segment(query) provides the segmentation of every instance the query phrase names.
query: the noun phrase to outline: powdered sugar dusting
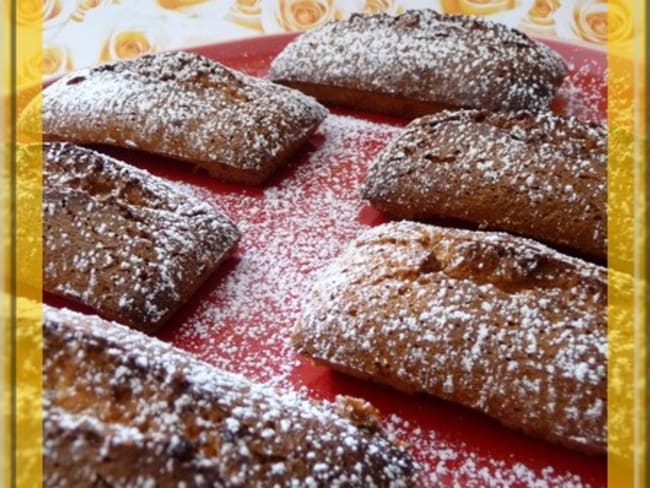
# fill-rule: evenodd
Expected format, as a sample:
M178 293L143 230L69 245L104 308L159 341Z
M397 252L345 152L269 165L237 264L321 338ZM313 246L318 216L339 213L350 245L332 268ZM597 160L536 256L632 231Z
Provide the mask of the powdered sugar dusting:
M607 99L607 82L608 78L605 67L593 60L586 62L582 59L578 66L570 65L570 74L566 77L557 94L552 106L556 113L575 116L585 122L598 122L605 121L608 104Z
M368 214L359 194L359 188L370 162L386 143L399 132L399 128L383 124L376 124L345 116L331 115L324 123L313 140L315 147L284 180L261 193L211 191L180 183L185 188L192 189L203 199L215 202L237 221L242 231L241 257L220 281L216 287L174 334L173 340L209 362L228 370L242 373L250 378L289 388L303 389L299 360L292 350L289 340L303 300L311 287L314 273L340 254L349 240L377 219L375 213ZM449 480L452 485L464 486L463 481L474 480L473 486L485 486L482 480L523 485L556 486L561 483L575 481L575 486L584 486L583 482L564 467L555 472L550 468L543 470L521 458L518 466L481 454L481 447L448 441L437 428L429 432L412 424L406 429L402 421L394 431L395 437L407 443L423 467L426 486L437 486L439 481ZM389 430L394 423L394 418L387 418ZM453 457L445 458L445 453L452 453Z
M216 189L202 177L188 176L188 180L198 182L199 186L180 184L206 201L220 205L244 231L241 253L244 259L230 262L215 285L181 325L164 331L166 337L207 361L261 380L296 388L304 384L303 371L313 369L304 364L295 370L298 360L288 347L288 338L300 305L299 297L308 292L314 271L339 254L351 238L367 225L375 223L377 215L364 207L357 193L369 162L397 132L395 128L332 115L312 142L319 148L273 186L276 197L286 198L306 220L311 212L317 217L311 226L308 221L298 225L292 217L289 203L285 209L280 202L263 204L264 195L245 189ZM411 450L423 465L424 485L477 486L587 486L589 481L600 487L606 477L604 463L597 459L586 459L564 450L547 447L501 428L475 415L470 415L481 434L487 429L489 439L477 438L467 425L467 417L460 419L449 413L440 413L438 400L426 401L386 390L380 391L320 369L309 385L311 394L329 396L331 390L369 397L388 417L384 419L396 437L408 443ZM579 51L566 60L577 64L577 74L573 67L554 106L556 111L588 120L604 120L602 89L605 76L600 66L586 65ZM210 55L233 67L255 75L264 75L270 59L267 51L260 55L258 42L237 53L220 48L210 51ZM264 225L281 228L288 217L294 229L312 232L313 240L297 235L276 235L259 227ZM143 156L115 152L129 161L138 162ZM274 223L273 215L264 211L269 205L280 218ZM154 170L159 166L152 157L147 164ZM334 224L331 228L319 228L316 222ZM312 200L289 198L294 192ZM334 232L343 240L338 244L329 232ZM248 285L249 289L236 290L237 283ZM403 410L403 418L389 415ZM264 237L268 242L256 242L256 236ZM310 180L312 171L322 177ZM287 258L296 259L292 264L284 262ZM309 191L296 188L307 185ZM324 206L333 204L331 212ZM341 187L330 185L330 179Z
M211 174L236 181L246 181L246 175L267 175L283 162L283 153L309 135L328 112L312 98L278 85L231 70L207 58L186 52L176 52L142 56L135 60L101 66L76 72L63 78L46 89L43 95L43 126L45 135L53 138L84 143L103 143L141 149L174 157L206 168Z
M165 322L178 307L187 301L195 290L217 267L236 245L240 233L231 221L212 206L177 190L159 178L95 151L65 143L32 146L30 150L43 151L44 193L43 197L44 241L44 288L51 293L63 296L92 307L100 313L142 330L152 331Z
M597 123L588 124L572 117L559 117L551 113L535 114L528 112L493 113L473 110L443 112L419 118L408 125L405 131L382 152L371 167L364 185L364 195L378 208L400 217L427 220L434 218L453 218L494 230L503 230L569 247L601 259L606 259L607 184L607 129L605 124Z
M386 140L396 135L398 129L392 126L375 124L343 116L331 116L322 125L315 138L317 147L295 171L291 178L265 190L262 195L200 193L205 198L211 198L235 220L242 232L241 251L236 267L225 276L222 283L178 332L178 338L196 344L199 355L220 367L242 373L254 379L284 384L297 362L288 340L302 299L310 287L312 274L336 256L347 241L364 226L359 220L359 213L363 206L357 187L367 169L367 163ZM249 355L248 342L255 343L256 355ZM319 205L307 205L303 203L316 198Z
M416 466L404 448L391 443L382 433L373 408L364 401L340 397L335 404L313 402L293 392L276 390L215 369L160 341L117 324L94 317L45 307L43 323L45 439L44 446L45 471L50 485L90 486L96 484L98 477L107 486L156 486L156 482L173 480L177 486L391 486L405 488L412 486Z
M271 64L271 79L287 82L305 82L401 96L413 99L457 106L502 110L524 109L545 111L567 71L563 59L546 46L534 41L524 34L503 25L468 16L442 15L432 10L410 10L397 17L384 14L370 16L354 15L345 21L330 23L306 33L290 44Z
M605 403L607 362L606 311L606 269L558 253L534 241L501 233L460 230L402 221L383 224L363 233L335 260L318 275L296 328L295 343L300 352L314 359L409 392L423 392L457 402L490 415L506 425L561 444L594 453L605 453L607 436Z
M425 431L421 429L413 429L409 422L400 416L394 414L385 420L385 428L390 438L408 438L415 451L419 453L420 461L429 467L423 477L423 485L431 487L444 486L470 488L494 487L522 488L526 487L547 488L560 486L570 488L579 488L591 486L576 475L558 470L551 466L535 469L521 462L508 459L497 459L477 452L462 442L450 442L434 431Z

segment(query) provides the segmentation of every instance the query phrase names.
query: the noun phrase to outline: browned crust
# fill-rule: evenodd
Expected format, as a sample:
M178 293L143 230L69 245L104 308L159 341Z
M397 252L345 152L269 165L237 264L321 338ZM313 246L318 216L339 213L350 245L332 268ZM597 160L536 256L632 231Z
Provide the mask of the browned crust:
M335 86L322 85L313 83L283 80L277 80L277 82L300 91L315 98L326 105L342 107L360 111L378 113L401 118L414 118L448 109L454 109L463 108L446 104L414 99L396 95Z
M47 408L44 422L44 441L47 452L43 459L44 487L85 486L90 482L94 486L105 486L117 481L135 486L150 479L157 479L157 486L170 488L193 482L195 486L208 486L214 483L221 485L223 481L218 471L205 463L196 462L196 450L188 443L178 443L175 439L159 435L140 436L137 432L116 428L91 416L70 414L60 408ZM170 465L174 467L166 472L163 479L160 474L161 466ZM55 450L57 455L50 455Z
M404 221L385 224L366 231L349 245L342 255L320 273L306 301L292 339L297 352L317 362L366 380L371 380L410 393L421 392L446 399L477 410L514 429L590 454L603 454L607 447L607 313L607 269L555 252L539 243L505 234L444 228Z
M547 429L522 429L518 419L505 416L499 420L493 417L491 419L504 426L514 430L555 444L559 444L571 449L579 451L592 456L601 456L605 454L604 449L600 446L575 442L563 436L555 435ZM355 369L342 364L321 359L311 359L313 364L326 367L338 372L358 379L364 381L368 381L412 395L418 395L423 393L411 384L399 381L392 377L379 374L367 374ZM482 413L480 409L471 407L469 409Z
M157 486L177 486L175 482L184 481L187 486L289 486L293 480L303 487L312 479L320 486L330 486L348 480L342 486L391 486L416 486L416 465L405 449L388 440L382 431L374 408L362 400L340 397L334 405L313 402L295 393L276 390L214 368L167 344L116 324L94 317L46 307L43 322L44 365L43 372L45 427L44 463L46 480L58 487L57 482L85 486L95 480L114 486L146 486L154 481Z
M26 148L24 152L43 149L44 189L43 195L44 265L43 287L46 291L92 308L105 317L151 333L164 324L185 303L232 252L239 238L239 232L232 222L213 207L175 189L153 175L97 152L69 144L47 143Z
M114 307L102 306L101 308L91 305L87 299L82 299L75 296L63 293L57 288L65 281L60 278L44 274L43 283L43 290L54 295L61 296L73 303L76 303L83 306L89 306L105 319L118 322L138 330L152 334L156 332L167 323L176 312L184 306L187 302L205 283L214 273L214 270L218 268L222 263L230 257L230 253L226 254L214 264L214 268L208 269L196 278L196 280L186 284L185 290L186 294L181 301L166 301L164 304L168 311L153 323L149 323L144 315L135 316L132 314L126 314ZM44 259L46 262L56 258L53 253L45 252Z
M379 199L369 199L368 202L373 208L392 219L399 220L403 219L408 220L419 221L427 224L471 230L487 230L481 224L469 219L466 220L434 214L423 214L421 210L413 206L396 204ZM539 240L547 243L562 253L598 264L603 266L607 265L606 254L604 257L600 254L587 251L581 251L574 246L568 245L563 241L559 242L549 238L549 234L544 234ZM527 233L511 230L510 233L517 236L527 237Z
M327 116L327 110L310 97L266 80L245 75L199 55L185 52L173 52L146 55L136 59L101 66L72 73L49 86L43 93L43 135L47 141L67 141L82 144L105 144L137 149L187 162L206 169L209 174L220 179L238 183L260 185L281 167ZM24 110L19 122L24 132L31 133L37 103Z
M472 16L444 15L430 9L413 9L396 16L383 13L373 15L355 14L348 19L329 23L302 34L286 46L270 65L269 76L273 81L300 83L291 86L303 88L323 101L375 112L413 116L440 110L436 103L493 110L546 110L567 72L566 64L557 53L517 30ZM395 97L368 97L366 92L393 93ZM330 93L310 84L335 87ZM435 104L427 105L412 100L426 100ZM358 95L362 100L353 100Z
M268 161L264 168L257 170L247 170L218 162L208 161L193 161L192 164L199 168L203 169L212 177L225 182L256 186L263 185L273 175L288 164L293 156L308 142L312 134L318 127L320 123L315 123L309 129L305 135L288 146L274 158ZM94 144L93 140L77 140L73 138L68 138L66 142L73 142L77 144ZM61 139L50 135L44 135L43 140L47 142L57 142ZM174 158L173 154L161 154L162 156ZM118 319L115 317L108 317L114 319Z
M273 175L288 164L293 156L308 142L312 134L319 126L320 122L312 125L304 136L290 145L273 159L269 161L267 166L263 169L259 171L246 171L229 165L218 163L205 163L199 162L196 165L206 170L213 177L224 181L257 186L264 184Z
M484 229L501 230L537 239L601 262L607 260L607 238L606 234L607 204L606 196L607 170L606 128L601 124L587 124L575 119L548 114L533 114L526 112L504 112L494 113L472 110L449 111L416 119L377 156L366 177L362 193L372 206L392 217L430 222L446 218Z

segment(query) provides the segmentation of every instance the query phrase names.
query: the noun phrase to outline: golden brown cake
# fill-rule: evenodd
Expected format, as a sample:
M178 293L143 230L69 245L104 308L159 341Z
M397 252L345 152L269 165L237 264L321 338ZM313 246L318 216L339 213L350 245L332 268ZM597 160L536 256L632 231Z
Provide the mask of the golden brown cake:
M165 323L178 308L187 301L205 280L234 249L239 238L239 232L233 223L212 206L184 193L151 174L94 151L67 143L48 143L29 147L25 151L43 150L43 231L44 269L43 284L46 291L87 305L103 316L151 333Z
M311 402L294 392L284 392L250 382L241 377L218 370L167 344L128 328L91 316L46 307L44 315L44 486L109 486L132 487L152 486L223 487L261 486L377 486L408 487L416 485L416 465L405 449L390 442L382 432L373 408L361 400L340 397L335 404Z
M533 241L504 234L443 228L406 221L386 224L367 231L352 242L345 252L318 276L296 327L294 343L298 353L355 376L389 385L399 390L431 394L483 412L507 426L588 453L605 453L607 446L607 269L561 254Z
M273 61L270 71L270 79L314 96L323 103L398 116L415 117L450 107L481 108L491 110L546 110L567 72L567 66L558 54L520 32L502 25L472 17L440 14L430 9L410 10L396 17L386 14L366 15L354 14L347 20L331 23L303 34L287 46Z
M43 96L43 132L46 139L85 143L102 143L134 148L183 160L205 169L210 175L224 180L259 185L285 163L316 129L328 112L314 100L296 91L239 73L200 55L183 52L144 55L138 59L100 66L72 73L45 89ZM24 124L30 119L26 113Z
M605 125L585 123L573 118L565 118L548 113L535 115L527 112L501 113L468 110L455 112L448 111L415 120L380 153L368 172L363 188L363 196L376 208L394 217L428 221L444 220L459 221L482 228L507 231L544 241L602 261L607 258L607 130Z

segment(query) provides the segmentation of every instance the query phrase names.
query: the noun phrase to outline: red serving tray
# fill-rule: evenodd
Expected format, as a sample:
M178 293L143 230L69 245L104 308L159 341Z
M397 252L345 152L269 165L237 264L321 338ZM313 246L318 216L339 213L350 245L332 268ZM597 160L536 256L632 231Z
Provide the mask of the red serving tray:
M359 198L359 186L373 157L407 121L332 108L333 113L290 164L261 189L217 182L183 163L135 151L104 147L99 149L174 182L224 210L244 232L238 252L214 275L161 333L160 337L212 364L255 380L303 390L314 398L333 399L338 393L366 398L380 410L390 434L407 443L424 468L423 478L426 486L606 486L606 458L587 456L519 434L474 411L434 398L403 394L318 367L292 354L289 339L303 298L309 289L314 272L334 258L353 237L366 228L386 220ZM545 41L568 61L572 70L553 105L554 111L591 120L606 118L606 53L554 41ZM294 36L281 34L191 49L234 68L256 76L265 76L270 62ZM48 303L81 309L71 303L48 296Z

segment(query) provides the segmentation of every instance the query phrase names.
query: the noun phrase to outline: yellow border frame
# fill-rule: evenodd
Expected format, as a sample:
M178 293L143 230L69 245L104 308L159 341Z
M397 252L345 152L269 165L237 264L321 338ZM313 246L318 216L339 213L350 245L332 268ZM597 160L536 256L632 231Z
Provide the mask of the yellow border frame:
M646 183L646 133L645 0L634 0L632 17L637 23L633 41L623 45L613 40L608 46L609 78L608 120L609 124L609 188L608 223L610 275L609 301L608 426L609 435L608 480L611 487L646 486L646 356L647 234L645 209ZM3 357L0 444L3 454L0 458L1 479L5 485L38 486L42 485L41 322L42 223L39 209L42 196L40 185L42 160L30 160L28 166L12 172L15 164L15 144L21 135L15 133L15 117L25 100L16 84L18 68L42 57L42 19L19 22L22 9L28 9L34 4L15 0L3 2L2 31L0 42L0 62L3 68L0 113L3 161L0 182L2 190L2 253L0 267L3 271L0 340ZM27 188L30 197L11 200L21 189ZM32 66L32 73L40 74L40 66Z
M2 301L0 305L2 362L2 401L0 405L3 432L0 462L3 474L1 479L4 486L42 486L43 419L42 408L42 160L41 151L32 151L18 162L18 141L27 140L18 131L16 119L26 103L35 96L37 105L40 101L42 69L42 17L33 15L34 2L14 0L2 3L2 39L0 60L2 64L2 138L2 165L0 169L0 183L2 190L2 204L0 208L0 228L2 243L0 258L3 279L1 293ZM41 116L31 120L30 132L41 133ZM26 68L38 81L27 80L21 74ZM32 81L30 86L20 85L28 81ZM37 115L42 112L37 106Z
M620 41L612 38L608 44L608 259L609 267L608 316L608 487L642 487L647 485L646 451L647 417L646 389L647 373L647 308L647 232L646 197L647 193L646 98L646 6L643 0L630 2L634 27L632 40ZM609 16L607 25L616 26L616 19Z
M11 446L8 434L10 428L8 387L9 373L8 365L6 361L9 351L6 340L7 327L6 322L6 316L9 309L9 295L5 293L5 259L6 249L5 230L8 223L5 212L8 207L8 184L3 170L0 174L0 208L2 212L0 220L0 234L2 241L2 246L0 250L0 273L3 278L0 291L0 345L2 357L2 374L0 374L0 390L2 394L0 406L0 418L2 422L0 429L0 448L2 452L0 459L0 471L2 475L0 486L9 486L10 475L9 458ZM2 7L2 17L0 21L0 66L2 66L1 92L3 96L0 106L0 136L2 143L0 147L0 160L4 170L8 154L8 142L7 127L9 122L8 107L6 95L10 93L10 71L11 67L9 61L10 19L3 2Z

